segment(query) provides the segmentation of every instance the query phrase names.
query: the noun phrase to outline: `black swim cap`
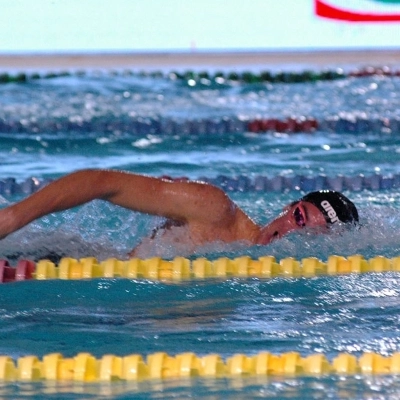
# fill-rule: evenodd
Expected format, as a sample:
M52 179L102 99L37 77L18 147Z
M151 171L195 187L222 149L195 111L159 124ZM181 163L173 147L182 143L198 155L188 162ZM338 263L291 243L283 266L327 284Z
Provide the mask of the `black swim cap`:
M322 190L320 191L312 192L299 199L302 201L306 201L316 206L323 214L328 224L332 224L339 221L346 223L350 222L356 224L359 220L357 209L353 203L345 196L339 192L328 190Z

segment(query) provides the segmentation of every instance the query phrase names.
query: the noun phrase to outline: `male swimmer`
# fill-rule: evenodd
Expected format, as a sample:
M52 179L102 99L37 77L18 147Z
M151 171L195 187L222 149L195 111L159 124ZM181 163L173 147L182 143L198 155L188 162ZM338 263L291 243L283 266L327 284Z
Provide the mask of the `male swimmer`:
M163 179L125 172L106 170L82 170L58 179L32 195L10 206L0 210L0 239L5 237L36 219L48 214L81 205L95 199L101 199L134 211L166 217L167 222L130 252L129 257L140 256L144 247L148 248L157 239L169 245L178 243L180 248L185 247L187 253L194 253L198 247L213 242L245 242L251 245L265 245L294 231L306 228L317 228L322 231L337 223L358 223L358 214L355 205L347 198L339 192L325 190L311 193L288 205L278 217L264 227L255 222L231 200L223 190L210 184L192 181Z

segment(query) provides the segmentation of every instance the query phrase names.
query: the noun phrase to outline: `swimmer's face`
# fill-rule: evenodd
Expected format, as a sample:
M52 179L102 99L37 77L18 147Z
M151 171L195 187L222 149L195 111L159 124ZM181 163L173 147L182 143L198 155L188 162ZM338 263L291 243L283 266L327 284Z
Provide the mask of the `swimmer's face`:
M283 212L274 220L263 229L263 236L262 243L266 244L274 240L282 237L291 232L301 230L305 228L314 228L318 232L327 232L327 224L324 216L320 210L313 204L305 201L298 201L291 204L284 208Z

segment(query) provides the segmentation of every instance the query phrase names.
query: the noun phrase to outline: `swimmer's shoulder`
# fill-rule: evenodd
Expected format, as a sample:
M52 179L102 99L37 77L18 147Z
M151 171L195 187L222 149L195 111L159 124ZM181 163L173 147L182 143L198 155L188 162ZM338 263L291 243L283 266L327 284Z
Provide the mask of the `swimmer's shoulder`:
M237 214L237 206L224 190L214 185L205 182L197 181L176 181L172 182L166 182L164 189L170 194L174 195L168 198L173 199L173 205L177 213L169 216L171 219L181 219L190 224L206 225L211 225L220 224L224 226L234 224Z

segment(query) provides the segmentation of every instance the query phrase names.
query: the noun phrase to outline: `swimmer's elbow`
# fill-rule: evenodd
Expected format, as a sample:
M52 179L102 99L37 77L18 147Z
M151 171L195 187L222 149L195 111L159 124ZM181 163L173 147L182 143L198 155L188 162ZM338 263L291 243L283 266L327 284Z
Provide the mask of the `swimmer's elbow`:
M74 172L71 176L82 188L86 188L90 195L93 199L98 198L96 199L108 200L117 193L120 186L116 178L115 180L117 172L109 170L101 169L85 169Z

